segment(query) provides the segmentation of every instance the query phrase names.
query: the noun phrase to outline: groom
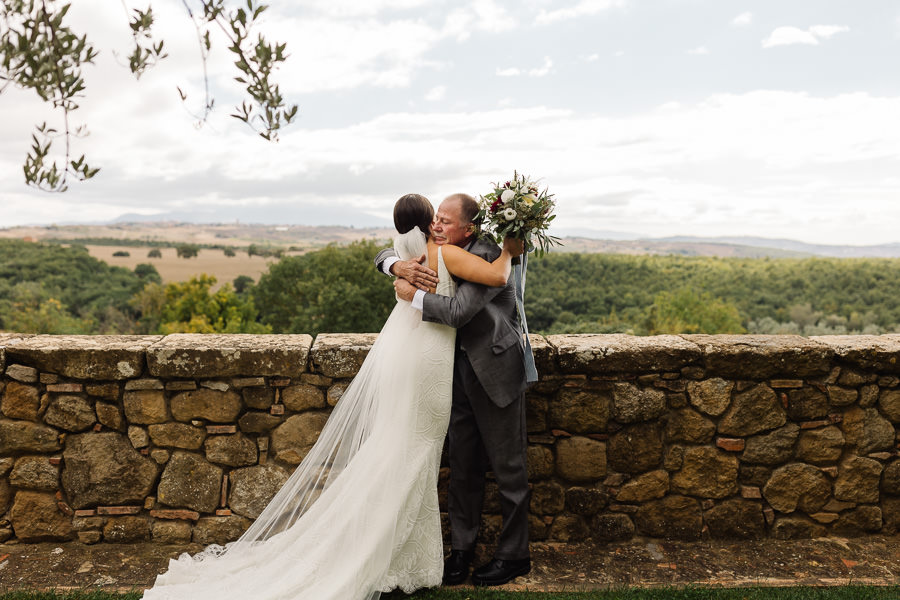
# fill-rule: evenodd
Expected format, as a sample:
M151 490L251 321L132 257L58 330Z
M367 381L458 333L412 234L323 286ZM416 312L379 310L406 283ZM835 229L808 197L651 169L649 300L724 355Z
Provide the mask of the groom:
M529 493L526 463L525 346L515 303L515 289L510 280L504 287L489 287L459 279L455 298L424 292L437 283L437 276L433 271L415 261L400 261L390 248L376 256L377 268L398 277L394 284L397 294L422 312L424 321L443 323L458 329L454 368L452 406L448 433L450 456L449 514L451 531L451 553L445 563L443 581L447 586L462 583L468 578L481 518L486 472L493 469L500 493L503 523L493 559L471 573L474 585L501 585L531 570L528 540L528 518ZM473 221L479 209L475 200L466 194L453 194L440 203L430 233L436 243L456 245L488 261L496 259L501 252L495 243L475 238L476 228Z

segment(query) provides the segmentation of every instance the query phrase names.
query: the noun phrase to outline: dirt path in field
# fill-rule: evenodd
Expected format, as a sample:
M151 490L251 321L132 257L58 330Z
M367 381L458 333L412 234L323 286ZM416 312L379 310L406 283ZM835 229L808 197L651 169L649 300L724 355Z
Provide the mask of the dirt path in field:
M900 585L900 536L851 539L831 538L797 541L683 542L637 539L625 543L602 545L532 544L533 571L502 587L508 590L566 591L628 586L694 585L735 586L838 585L850 583L878 585ZM164 570L169 559L185 551L194 552L200 549L198 545L172 546L149 543L84 545L75 541L63 544L55 543L0 545L0 591L89 588L125 591L150 587L156 575ZM401 594L392 594L384 598L405 597Z

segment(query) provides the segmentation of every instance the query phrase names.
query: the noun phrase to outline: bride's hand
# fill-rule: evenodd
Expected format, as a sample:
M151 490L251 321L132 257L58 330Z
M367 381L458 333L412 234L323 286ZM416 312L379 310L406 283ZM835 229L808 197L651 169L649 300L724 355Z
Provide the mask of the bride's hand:
M405 280L409 282L416 287L425 291L437 286L438 280L437 273L423 264L427 256L423 254L418 260L398 261L391 266L391 273L395 276Z
M523 240L511 237L505 237L503 244L503 249L513 257L513 258L524 254L524 242Z

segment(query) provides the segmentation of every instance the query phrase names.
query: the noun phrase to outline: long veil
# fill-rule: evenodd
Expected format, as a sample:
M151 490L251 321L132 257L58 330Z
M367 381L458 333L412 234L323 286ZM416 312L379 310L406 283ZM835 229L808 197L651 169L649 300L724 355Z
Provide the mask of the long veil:
M254 597L277 598L378 598L379 590L374 588L388 570L394 551L413 524L398 522L399 506L406 501L401 491L415 453L409 434L416 426L414 394L419 393L415 360L421 353L422 336L412 334L422 324L420 313L401 300L395 307L359 371L331 413L315 444L255 521L237 541L221 546L212 545L196 556L183 555L170 563L168 572L160 576L144 598L235 598ZM394 246L401 259L415 258L426 252L425 235L417 228L395 239Z

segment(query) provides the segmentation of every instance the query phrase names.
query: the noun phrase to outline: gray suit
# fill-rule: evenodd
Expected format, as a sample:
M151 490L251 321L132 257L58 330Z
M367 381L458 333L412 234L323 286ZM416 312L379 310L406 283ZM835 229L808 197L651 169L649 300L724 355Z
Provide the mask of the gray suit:
M523 334L517 316L514 287L510 279L504 287L491 287L460 280L455 298L426 293L422 320L441 323L457 328L457 347L454 364L453 395L449 431L451 477L449 491L449 511L452 546L454 550L473 550L481 520L486 470L493 470L500 492L503 525L494 556L501 559L514 560L528 557L528 509L529 495L526 461L527 443L524 392L526 387ZM501 254L498 245L478 239L465 249L490 262ZM379 269L386 257L397 255L389 249L379 253L375 262Z

